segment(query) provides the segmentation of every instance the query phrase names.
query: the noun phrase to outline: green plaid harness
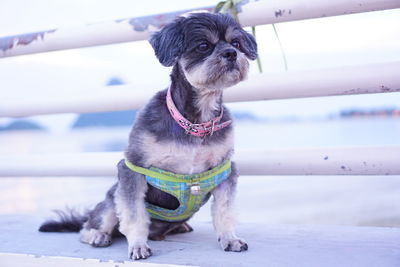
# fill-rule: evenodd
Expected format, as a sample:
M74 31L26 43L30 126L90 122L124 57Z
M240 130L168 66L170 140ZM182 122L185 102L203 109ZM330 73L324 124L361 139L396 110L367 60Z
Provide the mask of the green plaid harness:
M125 159L125 163L128 168L135 172L145 175L147 183L159 189L176 197L180 203L180 206L174 210L165 209L146 202L146 208L152 218L172 222L185 220L189 218L196 212L208 201L211 191L228 178L231 172L231 161L229 160L208 171L202 173L189 175L177 174L160 169L152 167L148 169L137 166ZM192 189L200 189L198 192Z

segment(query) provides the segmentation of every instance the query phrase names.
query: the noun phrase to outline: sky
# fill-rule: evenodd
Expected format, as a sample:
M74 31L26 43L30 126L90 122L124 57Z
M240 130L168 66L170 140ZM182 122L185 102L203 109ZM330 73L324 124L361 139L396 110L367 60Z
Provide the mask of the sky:
M60 97L85 91L95 92L96 88L102 87L112 76L117 76L129 84L151 84L161 89L168 85L170 68L161 67L147 41L136 42L46 53L0 59L0 99L24 97L37 97L41 95ZM295 71L400 61L400 9L275 24L288 62L288 71ZM160 13L216 4L219 1L181 0L158 1L102 0L34 0L1 0L0 5L0 37L5 36L62 27L72 27L94 22ZM400 106L400 93L389 94L281 100L274 101L230 104L231 109L253 112L262 117L319 116L335 113L342 109L351 108ZM279 44L271 26L265 25L256 27L260 55L265 73L285 72ZM41 122L50 123L54 129L65 129L74 118L71 114L34 117ZM251 77L259 71L254 61L251 65ZM0 118L0 124L6 120Z

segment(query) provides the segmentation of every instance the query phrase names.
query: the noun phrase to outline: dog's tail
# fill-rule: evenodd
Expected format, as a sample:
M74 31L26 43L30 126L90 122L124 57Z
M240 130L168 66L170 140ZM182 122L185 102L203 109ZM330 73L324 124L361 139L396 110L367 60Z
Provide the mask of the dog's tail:
M77 211L73 209L68 208L66 211L58 210L53 211L57 214L58 219L54 220L49 220L45 222L40 226L39 231L42 232L79 232L82 228L83 224L88 220L87 212L84 214L82 214Z

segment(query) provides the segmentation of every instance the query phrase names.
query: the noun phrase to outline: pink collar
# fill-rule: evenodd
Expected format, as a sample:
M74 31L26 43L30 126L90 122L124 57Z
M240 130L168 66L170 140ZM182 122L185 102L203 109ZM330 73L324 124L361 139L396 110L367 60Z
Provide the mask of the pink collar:
M179 112L174 103L171 96L171 87L169 87L167 92L166 101L168 109L171 115L178 124L184 129L185 129L186 133L194 136L203 137L207 135L211 136L214 132L223 128L231 124L232 122L231 120L223 122L224 123L219 123L222 118L223 114L223 107L221 110L221 114L217 117L207 122L198 124L193 124L188 120Z

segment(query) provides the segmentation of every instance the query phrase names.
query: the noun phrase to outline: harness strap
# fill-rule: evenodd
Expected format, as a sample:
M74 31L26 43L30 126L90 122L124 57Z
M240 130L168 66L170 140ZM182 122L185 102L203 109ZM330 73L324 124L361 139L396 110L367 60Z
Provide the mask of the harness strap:
M135 165L126 159L125 158L125 163L128 168L135 172L142 174L146 176L155 177L159 179L164 181L175 182L192 183L194 179L190 177L196 176L195 182L199 182L207 180L231 168L231 162L232 161L228 160L214 168L208 171L199 174L187 175L181 174L177 174L170 172L165 171L160 169L154 168L155 170L145 168ZM158 172L162 170L162 173Z

